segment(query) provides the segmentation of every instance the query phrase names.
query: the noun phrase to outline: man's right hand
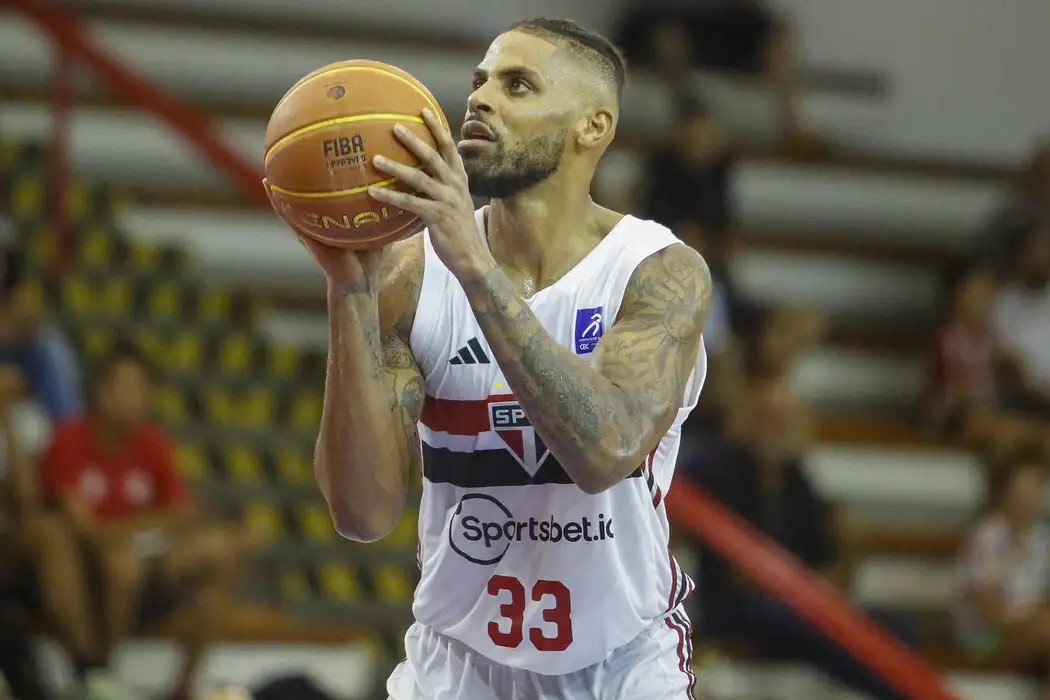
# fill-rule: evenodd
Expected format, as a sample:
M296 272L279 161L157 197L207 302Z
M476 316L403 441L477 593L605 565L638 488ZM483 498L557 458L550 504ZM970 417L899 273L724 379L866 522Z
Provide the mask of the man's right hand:
M357 250L337 247L321 243L280 215L280 211L275 205L266 180L263 180L264 188L277 214L290 228L305 248L309 251L324 273L326 277L330 291L342 293L378 292L380 277L380 271L384 255L385 246L366 250Z

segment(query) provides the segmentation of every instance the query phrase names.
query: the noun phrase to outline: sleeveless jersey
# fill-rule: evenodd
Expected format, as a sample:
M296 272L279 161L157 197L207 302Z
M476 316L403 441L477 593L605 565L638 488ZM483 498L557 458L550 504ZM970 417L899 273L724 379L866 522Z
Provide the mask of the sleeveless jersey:
M426 397L419 426L423 463L423 485L419 521L419 560L421 575L412 607L416 619L500 664L550 675L569 673L598 662L642 632L652 621L681 603L694 587L668 550L669 527L663 502L671 481L679 446L681 425L697 401L707 369L703 344L674 422L653 451L631 475L602 493L591 495L578 488L544 444L509 387L481 331L461 285L438 258L424 230L425 268L410 344L424 377ZM560 279L525 301L552 338L585 361L591 361L598 341L616 319L626 285L640 261L679 240L659 224L625 216L591 252ZM479 235L484 235L484 209L477 211Z

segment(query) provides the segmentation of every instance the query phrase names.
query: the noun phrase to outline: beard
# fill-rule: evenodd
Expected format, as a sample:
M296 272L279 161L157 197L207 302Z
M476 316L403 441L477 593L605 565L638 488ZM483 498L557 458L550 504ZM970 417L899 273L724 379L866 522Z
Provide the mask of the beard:
M500 139L491 153L468 153L462 157L468 180L470 193L474 196L499 199L513 196L551 177L558 169L567 136L563 134L547 134L508 149Z

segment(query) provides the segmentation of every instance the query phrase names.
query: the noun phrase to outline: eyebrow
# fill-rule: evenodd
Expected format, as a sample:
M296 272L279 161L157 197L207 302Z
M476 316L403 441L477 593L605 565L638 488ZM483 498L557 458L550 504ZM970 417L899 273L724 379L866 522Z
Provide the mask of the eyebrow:
M516 65L503 68L496 70L494 74L498 78L513 77L524 77L537 82L542 82L542 78L540 74L533 69L523 65ZM473 77L482 77L486 78L491 77L489 72L479 67L473 71Z

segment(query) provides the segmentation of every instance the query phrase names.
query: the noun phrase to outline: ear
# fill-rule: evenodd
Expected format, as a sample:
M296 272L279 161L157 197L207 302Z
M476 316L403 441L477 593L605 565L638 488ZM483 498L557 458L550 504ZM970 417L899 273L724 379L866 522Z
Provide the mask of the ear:
M576 140L579 146L586 149L601 145L606 145L611 139L614 133L616 124L616 116L613 111L607 107L599 107L582 118Z

